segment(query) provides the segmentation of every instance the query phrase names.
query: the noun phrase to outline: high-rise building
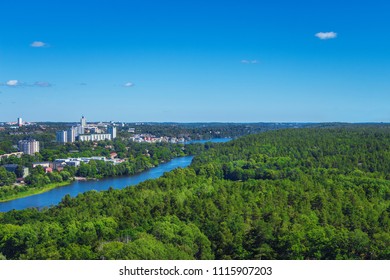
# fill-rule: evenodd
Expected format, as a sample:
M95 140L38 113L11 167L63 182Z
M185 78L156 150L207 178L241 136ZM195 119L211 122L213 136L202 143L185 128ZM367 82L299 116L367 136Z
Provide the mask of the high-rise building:
M111 139L115 139L116 137L117 130L115 126L110 126L107 128L107 132L111 135Z
M18 118L17 119L17 123L19 127L23 126L23 122L21 117L20 117Z
M31 140L20 140L18 143L19 150L25 154L32 155L39 152L39 141L33 140L33 139Z
M76 128L77 130L76 131L77 133L75 134L79 135L83 135L85 132L85 127L84 127L80 125L79 124Z
M60 143L66 143L68 138L67 133L67 131L57 131L56 134L56 141Z
M83 115L80 121L81 127L86 127L87 123L86 124L86 120L84 116Z
M76 128L74 127L72 127L68 129L67 132L67 142L73 143L74 141L75 143L76 132Z

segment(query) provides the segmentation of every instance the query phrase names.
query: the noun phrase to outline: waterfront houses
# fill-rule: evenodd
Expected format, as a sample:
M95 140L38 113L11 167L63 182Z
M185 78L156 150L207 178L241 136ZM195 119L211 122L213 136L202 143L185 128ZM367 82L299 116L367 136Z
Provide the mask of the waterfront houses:
M112 158L108 158L101 156L95 156L93 157L86 157L74 158L56 159L52 162L39 162L33 163L33 169L37 166L41 166L46 170L48 168L60 171L61 170L66 166L72 166L76 167L80 166L81 163L88 163L92 160L97 161L111 162L114 166L115 165L119 164L125 161L124 159Z

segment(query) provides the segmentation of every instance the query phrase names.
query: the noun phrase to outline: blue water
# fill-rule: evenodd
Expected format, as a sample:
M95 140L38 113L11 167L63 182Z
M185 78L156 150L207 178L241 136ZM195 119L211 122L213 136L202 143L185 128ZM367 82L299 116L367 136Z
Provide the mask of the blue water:
M125 177L117 177L104 179L97 181L76 181L67 186L59 187L44 193L13 200L6 202L0 202L0 212L6 212L14 209L16 210L20 210L33 207L38 208L49 207L58 204L66 194L70 194L70 196L74 197L81 193L92 190L101 191L106 190L112 187L115 189L122 189L126 187L138 184L146 180L161 177L163 174L179 167L187 167L191 162L193 157L191 156L176 158L170 161L136 175ZM215 139L203 140L193 140L186 143L205 143L207 142L222 143L232 140L231 138L213 138Z
M42 208L58 204L65 195L68 194L73 197L77 196L78 194L92 190L101 191L106 190L112 187L115 189L122 189L126 187L138 184L146 180L160 177L165 173L180 167L187 167L191 162L193 158L192 156L188 156L184 157L179 157L143 172L139 174L127 177L119 177L103 179L98 181L78 181L74 182L69 185L57 188L44 193L0 203L0 212L6 212L15 209L20 210L32 207Z
M224 143L229 141L233 139L231 138L212 138L214 139L202 140L193 140L185 142L185 144L201 143L203 144L208 142L219 143Z

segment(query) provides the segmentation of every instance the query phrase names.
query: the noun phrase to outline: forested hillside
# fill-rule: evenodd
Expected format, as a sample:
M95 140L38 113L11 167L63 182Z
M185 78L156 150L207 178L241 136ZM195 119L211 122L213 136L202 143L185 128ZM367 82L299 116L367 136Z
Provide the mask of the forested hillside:
M75 198L65 197L59 206L39 211L34 209L0 213L0 258L15 259L390 259L390 127L377 125L362 125L330 128L288 129L247 136L224 144L207 144L206 150L196 157L189 168L176 170L166 174L161 179L147 181L136 187L102 192L88 192Z

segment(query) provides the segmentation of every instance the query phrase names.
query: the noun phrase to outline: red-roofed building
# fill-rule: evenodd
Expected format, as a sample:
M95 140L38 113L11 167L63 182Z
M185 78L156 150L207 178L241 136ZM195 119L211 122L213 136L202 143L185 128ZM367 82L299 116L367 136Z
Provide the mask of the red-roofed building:
M50 167L46 167L45 169L44 167L45 173L52 173L53 171L54 170Z
M113 159L117 157L117 153L115 152L111 152L110 154L110 158Z

